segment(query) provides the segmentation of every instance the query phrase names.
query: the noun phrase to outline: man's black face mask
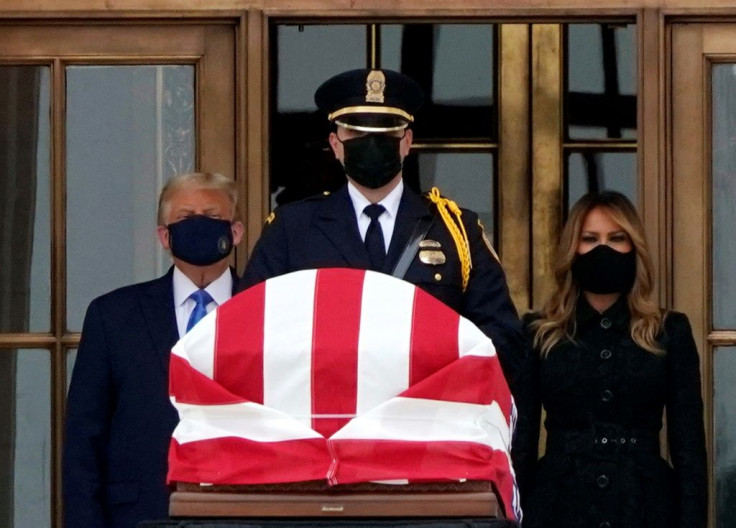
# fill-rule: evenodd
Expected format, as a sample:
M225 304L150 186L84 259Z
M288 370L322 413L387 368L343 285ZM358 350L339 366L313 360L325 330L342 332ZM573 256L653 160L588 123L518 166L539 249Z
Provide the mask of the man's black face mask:
M168 225L170 250L173 256L193 265L204 266L216 263L229 255L233 246L233 235L230 221L208 217L203 215L194 215Z
M347 175L361 185L370 189L377 189L385 185L393 179L402 169L402 162L400 152L400 146L401 138L385 134L367 134L367 135L343 141L340 140L344 148L344 168Z
M636 254L635 250L624 253L618 251L602 243L586 253L577 255L572 266L572 276L579 284L582 290L598 294L621 293L627 293L633 285L636 277Z

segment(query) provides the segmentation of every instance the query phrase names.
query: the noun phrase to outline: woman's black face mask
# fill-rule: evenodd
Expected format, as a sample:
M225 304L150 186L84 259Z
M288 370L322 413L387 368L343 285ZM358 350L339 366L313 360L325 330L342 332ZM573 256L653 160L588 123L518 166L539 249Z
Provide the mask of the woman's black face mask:
M572 276L578 283L583 291L600 294L625 293L629 291L633 285L636 277L636 253L633 249L626 253L619 252L607 245L601 244L586 253L577 255L572 266Z
M400 153L400 146L401 138L381 133L382 134L371 134L342 141L344 149L344 168L347 175L361 185L370 189L377 189L385 185L393 179L402 169L402 161Z
M170 250L173 256L193 265L204 266L216 263L229 255L233 246L233 237L231 225L231 221L227 220L212 218L202 215L194 215L168 225Z

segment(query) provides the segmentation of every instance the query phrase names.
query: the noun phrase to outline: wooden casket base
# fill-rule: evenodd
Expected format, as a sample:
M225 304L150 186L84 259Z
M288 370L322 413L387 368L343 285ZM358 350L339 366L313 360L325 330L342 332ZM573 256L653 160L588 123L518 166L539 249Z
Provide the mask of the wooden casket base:
M504 517L490 482L484 481L429 483L394 485L369 483L346 485L329 486L323 481L287 484L235 486L205 485L178 482L170 500L170 516L175 517L396 517L472 517L499 518Z

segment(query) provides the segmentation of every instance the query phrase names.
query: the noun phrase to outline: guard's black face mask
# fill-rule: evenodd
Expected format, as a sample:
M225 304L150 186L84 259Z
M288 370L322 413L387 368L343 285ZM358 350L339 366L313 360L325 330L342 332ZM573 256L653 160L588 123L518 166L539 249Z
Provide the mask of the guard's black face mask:
M601 244L586 253L577 255L572 266L572 276L578 283L583 291L600 294L619 293L625 293L629 291L634 283L636 275L636 253L633 249L626 253L619 252L607 245Z
M395 177L402 170L402 162L400 152L400 144L401 138L385 134L366 134L368 135L342 141L344 149L344 168L346 173L359 184L370 189L377 189L385 185Z
M231 222L227 220L211 218L203 215L194 215L168 225L170 250L173 256L193 265L204 266L216 263L229 255L233 246L233 236L231 226Z

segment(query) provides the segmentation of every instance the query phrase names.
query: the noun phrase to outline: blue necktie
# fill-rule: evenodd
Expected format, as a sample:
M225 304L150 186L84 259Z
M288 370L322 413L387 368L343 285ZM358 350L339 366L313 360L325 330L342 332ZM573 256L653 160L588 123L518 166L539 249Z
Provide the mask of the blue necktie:
M379 204L370 204L364 208L364 213L372 219L367 230L364 243L370 258L371 264L371 269L379 271L383 269L386 253L382 227L377 219L385 212L385 207Z
M203 289L199 289L192 293L189 298L194 300L196 304L189 318L186 331L188 331L207 314L207 305L213 300L209 293Z

